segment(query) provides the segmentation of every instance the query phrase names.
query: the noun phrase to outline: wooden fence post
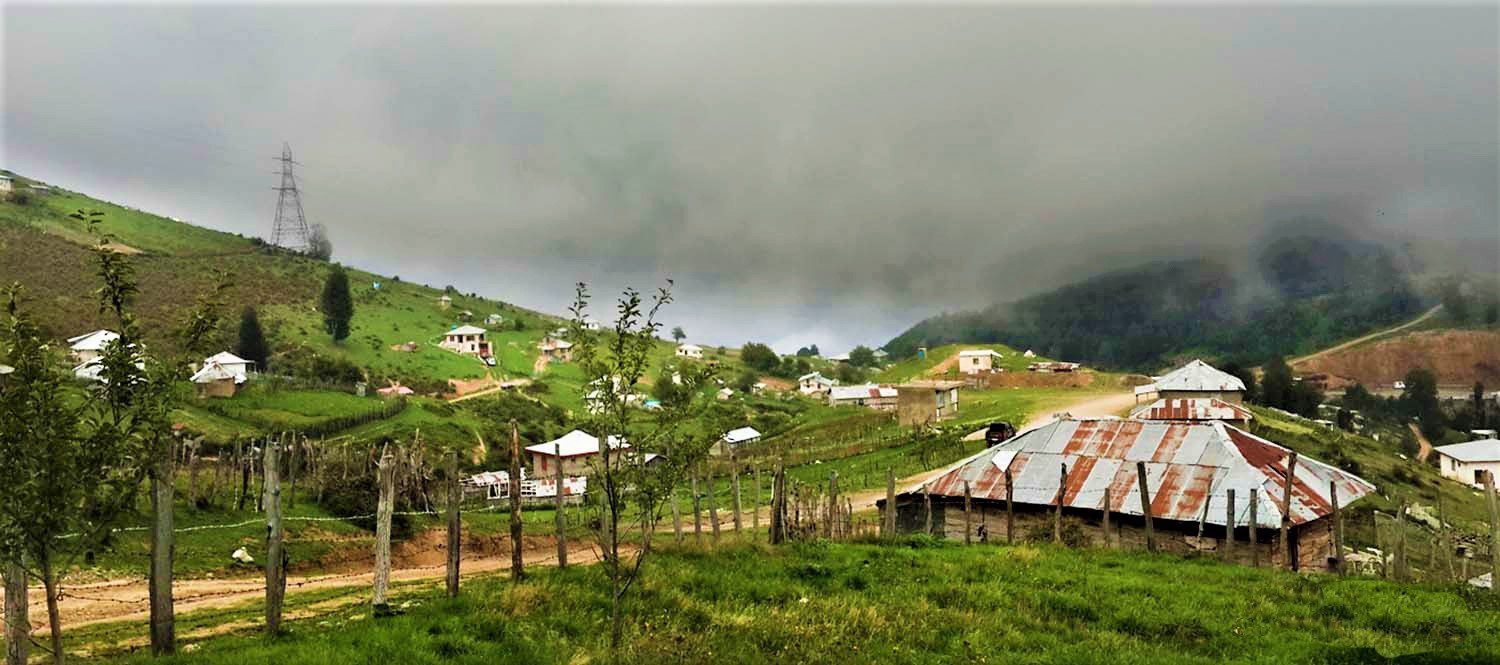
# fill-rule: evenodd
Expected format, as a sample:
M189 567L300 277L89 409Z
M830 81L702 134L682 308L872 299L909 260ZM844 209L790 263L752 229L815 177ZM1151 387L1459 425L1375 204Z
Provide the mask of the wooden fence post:
M782 462L778 460L773 476L770 521L770 532L767 540L772 544L779 544L783 542L786 534L785 516L785 486L784 469Z
M754 486L752 504L752 541L759 538L760 521L759 508L761 502L761 483L760 479L759 466L757 465L752 468Z
M1111 488L1107 485L1103 490L1103 501L1102 524L1105 548L1113 548L1113 542L1111 528L1112 496Z
M972 544L972 534L971 503L971 489L970 482L966 480L964 483L964 541L966 545Z
M1006 534L1007 544L1014 544L1014 514L1013 491L1013 478L1010 470L1007 468L1004 475L1006 490Z
M1235 490L1232 488L1226 488L1226 531L1224 540L1223 557L1226 561L1231 561L1235 537L1236 515L1235 511L1236 503Z
M296 433L291 433L289 444L286 448L287 458L286 464L287 478L286 504L288 509L294 509L296 499L297 459L298 439Z
M379 489L376 520L374 588L372 603L376 617L388 615L387 596L391 562L390 540L394 498L395 460L387 448L382 450L381 456L377 464L377 477Z
M733 526L736 536L740 535L742 531L741 491L740 474L739 466L735 460L735 456L731 455L731 481L733 522Z
M1143 461L1137 463L1137 467L1141 505L1144 519L1147 550L1155 553L1156 549L1151 512L1151 499L1148 486L1146 465Z
M836 484L837 476L837 471L830 471L829 478L827 504L828 508L827 513L827 522L825 526L825 538L832 539L834 536L834 517L837 511L837 488Z
M1283 491L1278 551L1284 558L1285 566L1294 571L1297 567L1292 552L1293 547L1289 538L1291 503L1295 479L1295 469L1298 456L1297 451L1291 451L1288 460Z
M1491 539L1490 545L1491 563L1491 591L1500 595L1500 504L1497 504L1497 499L1494 481L1494 473L1485 473L1485 491L1490 521Z
M683 536L681 516L681 510L678 501L679 497L675 485L670 492L670 499L675 543L679 545L683 542Z
M1439 525L1439 544L1445 564L1446 576L1442 581L1447 582L1452 581L1455 572L1453 559L1454 549L1450 541L1445 516L1441 490L1437 495L1437 510Z
M1396 523L1395 562L1394 568L1397 581L1409 581L1409 567L1407 558L1406 537L1406 528L1405 515L1407 511L1407 503L1403 500L1397 507Z
M564 498L565 477L560 448L560 444L554 444L554 452L557 462L555 476L556 489L555 504L555 526L557 545L557 559L559 568L566 568L568 551L566 528L565 497Z
M461 523L460 508L462 493L459 477L459 456L457 450L449 451L447 463L448 498L447 513L447 562L446 579L447 593L449 597L456 597L459 592L461 541Z
M701 502L701 496L699 491L698 476L698 468L695 464L690 479L690 486L692 498L693 523L695 543L701 545L702 541Z
M929 535L933 535L933 525L932 504L931 502L930 489L925 483L922 488L923 492L924 510L925 514L924 531Z
M523 521L521 499L521 452L518 425L516 419L511 419L511 453L509 490L510 504L511 573L513 582L519 582L524 578L523 555ZM559 459L559 466L563 462ZM616 533L611 537L617 537Z
M1344 566L1343 539L1343 527L1336 480L1330 480L1329 487L1333 522L1331 526L1332 530L1332 540L1334 552L1334 560L1335 572L1342 577L1345 573Z
M263 487L266 493L267 539L267 549L265 566L266 576L266 629L269 634L279 633L282 616L282 607L285 591L285 569L287 558L283 545L283 532L278 469L278 447L274 441L268 439L265 450Z
M1066 488L1067 476L1067 468L1065 462L1061 466L1060 484L1056 496L1056 509L1054 513L1053 528L1053 540L1054 544L1061 544L1062 540L1061 529L1064 496Z
M709 521L710 521L712 537L714 543L718 543L720 536L720 526L717 514L717 501L713 470L709 468L707 476L707 490Z
M168 436L158 443L151 477L153 526L150 548L149 587L148 591L151 652L156 656L175 653L175 623L172 590L174 548L175 466L174 437Z
M1258 505L1258 490L1254 488L1249 490L1248 540L1251 551L1252 567L1259 567L1258 533L1258 519L1257 515Z
M893 468L888 467L887 472L887 480L886 503L884 534L887 538L894 538L896 535L896 516L895 493L895 476Z

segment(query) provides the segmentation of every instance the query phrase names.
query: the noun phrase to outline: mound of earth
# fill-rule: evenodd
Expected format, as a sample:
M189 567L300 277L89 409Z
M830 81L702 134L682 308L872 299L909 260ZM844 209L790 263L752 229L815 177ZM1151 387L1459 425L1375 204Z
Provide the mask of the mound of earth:
M1500 384L1500 330L1445 330L1412 333L1336 351L1299 362L1293 368L1301 374L1327 374L1330 378L1330 387L1356 382L1369 386L1387 386L1403 378L1411 369L1424 368L1434 371L1441 385L1469 386L1477 381L1489 386Z

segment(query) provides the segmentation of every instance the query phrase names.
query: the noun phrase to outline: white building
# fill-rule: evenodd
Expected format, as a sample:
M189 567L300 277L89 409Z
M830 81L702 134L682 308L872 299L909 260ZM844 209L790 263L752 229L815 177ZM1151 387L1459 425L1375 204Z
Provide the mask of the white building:
M720 455L727 455L734 449L744 445L758 442L761 438L761 433L749 426L745 426L727 432L721 439L719 445L715 446L714 453Z
M966 349L959 352L959 372L965 374L980 374L994 371L994 362L1003 357L1000 353L990 349Z
M1195 360L1158 378L1151 384L1138 386L1135 390L1137 404L1158 399L1217 399L1234 404L1242 404L1245 385L1239 378L1215 368L1200 360Z
M530 446L525 449L531 464L531 473L538 477L555 477L558 463L561 464L565 475L587 475L591 461L600 454L599 438L580 430L574 430L555 440ZM610 450L622 450L629 449L630 445L612 435L607 438Z
M1433 450L1439 455L1439 468L1442 475L1447 478L1476 487L1484 487L1484 473L1494 474L1500 472L1500 440L1493 438L1437 447Z
M469 325L463 325L455 328L445 333L440 346L460 354L484 356L490 355L490 345L486 338L487 331L480 327Z
M67 339L73 358L81 364L86 364L96 359L100 356L107 345L120 339L119 334L109 330L102 329Z
M694 359L701 359L703 356L703 348L697 345L688 343L679 345L676 350L676 356Z
M7 193L11 192L13 188L13 179L9 176L0 174L0 192Z
M253 369L254 362L239 357L232 353L225 351L205 359L203 366L217 365L236 378L242 384Z
M799 391L805 395L827 394L838 382L822 376L819 372L812 372L799 377Z
M830 406L862 406L884 411L895 411L898 401L898 392L894 387L871 384L834 386L830 389L828 398Z

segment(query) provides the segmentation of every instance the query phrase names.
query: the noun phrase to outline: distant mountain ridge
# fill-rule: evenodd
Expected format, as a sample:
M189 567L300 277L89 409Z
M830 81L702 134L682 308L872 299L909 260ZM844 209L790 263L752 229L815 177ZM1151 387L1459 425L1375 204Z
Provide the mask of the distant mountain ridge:
M912 356L918 347L955 343L1002 343L1017 348L1031 348L1047 356L1113 369L1153 371L1188 355L1201 355L1227 362L1260 363L1272 357L1304 353L1415 317L1427 306L1399 254L1381 245L1359 239L1343 228L1302 219L1273 229L1251 255L1249 267L1234 267L1225 261L1201 258L1160 261L1095 276L1013 302L993 305L984 309L935 316L919 322L883 346L895 357Z

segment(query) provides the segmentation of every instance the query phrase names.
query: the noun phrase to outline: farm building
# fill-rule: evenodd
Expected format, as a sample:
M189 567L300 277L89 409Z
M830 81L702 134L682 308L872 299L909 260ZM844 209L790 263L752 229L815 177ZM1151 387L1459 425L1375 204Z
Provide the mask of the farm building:
M757 442L761 439L761 433L752 427L746 426L729 431L723 436L714 448L714 455L728 455L740 446Z
M490 345L486 337L488 332L480 327L469 325L463 325L452 329L446 332L440 346L460 354L486 357L491 354Z
M1130 415L1131 419L1144 420L1194 421L1221 421L1243 426L1253 419L1253 414L1245 407L1215 398L1164 398L1137 408Z
M508 501L510 497L509 473L505 471L480 472L460 481L464 498L478 497L490 502ZM558 483L555 475L536 478L528 477L526 469L522 467L520 489L522 505L550 505L555 502L558 490ZM562 484L563 502L570 504L581 503L587 488L587 478L583 476L564 476Z
M965 374L979 374L994 371L994 361L1002 357L1001 353L988 349L966 349L959 352L958 362L959 372Z
M1245 385L1239 378L1215 368L1197 359L1156 379L1153 383L1137 387L1135 391L1137 404L1165 398L1211 398L1235 404L1242 404Z
M1476 487L1484 487L1484 473L1500 473L1500 440L1491 438L1433 448L1439 457L1439 470L1444 477Z
M1042 373L1067 373L1077 371L1080 367L1080 363L1056 361L1032 362L1028 367L1028 371Z
M1253 528L1260 558L1274 562L1272 538L1282 523L1290 450L1221 422L1181 422L1061 418L982 452L928 483L934 531L953 539L965 537L963 505L966 485L972 498L971 520L976 530L982 524L989 539L1004 539L1007 534L1007 498L1013 501L1016 536L1039 531L1050 537L1053 514L1061 501L1065 521L1080 540L1095 543L1117 541L1128 547L1143 547L1145 542L1140 475L1143 467L1152 524L1159 550L1170 551L1214 551L1224 546L1226 534L1234 533L1233 559L1248 562L1252 556L1249 538ZM1287 520L1293 567L1303 570L1323 570L1330 564L1333 502L1329 487L1336 487L1340 507L1375 491L1372 483L1314 459L1297 458ZM899 527L909 532L926 529L927 511L921 490L897 495ZM1112 525L1108 534L1102 528L1106 511ZM1228 500L1229 490L1235 492L1232 510Z
M485 324L488 326L498 326L502 325L504 321L504 317L497 313L491 313L485 317Z
M585 330L594 331L600 331L602 328L602 324L598 320L592 319L586 319L582 322L582 326Z
M539 477L549 477L555 475L558 463L562 464L564 475L577 476L589 475L590 463L601 452L598 438L580 430L574 430L555 440L530 446L525 449L530 461L531 473ZM610 450L622 450L630 448L628 444L611 435L608 439Z
M548 336L539 343L538 348L541 354L551 362L571 362L572 358L572 343L567 341Z
M676 349L676 356L694 359L700 359L704 356L702 347L694 344L681 344Z
M805 395L826 394L838 383L835 380L824 377L818 372L813 372L800 376L798 380L800 392Z
M73 359L81 364L86 364L98 358L108 344L119 339L119 334L109 330L102 329L67 339Z
M898 394L897 405L897 422L904 426L910 425L933 424L956 416L959 409L959 389L966 384L960 381L916 381L895 386Z
M244 365L237 366L237 371L231 368L235 365L224 365L210 359L205 361L204 365L189 378L195 385L199 398L216 397L233 397L247 380L247 375L244 371Z
M840 406L844 405L861 406L883 411L894 411L897 407L898 393L895 388L873 384L864 384L847 386L833 386L830 390L828 400L829 406Z

